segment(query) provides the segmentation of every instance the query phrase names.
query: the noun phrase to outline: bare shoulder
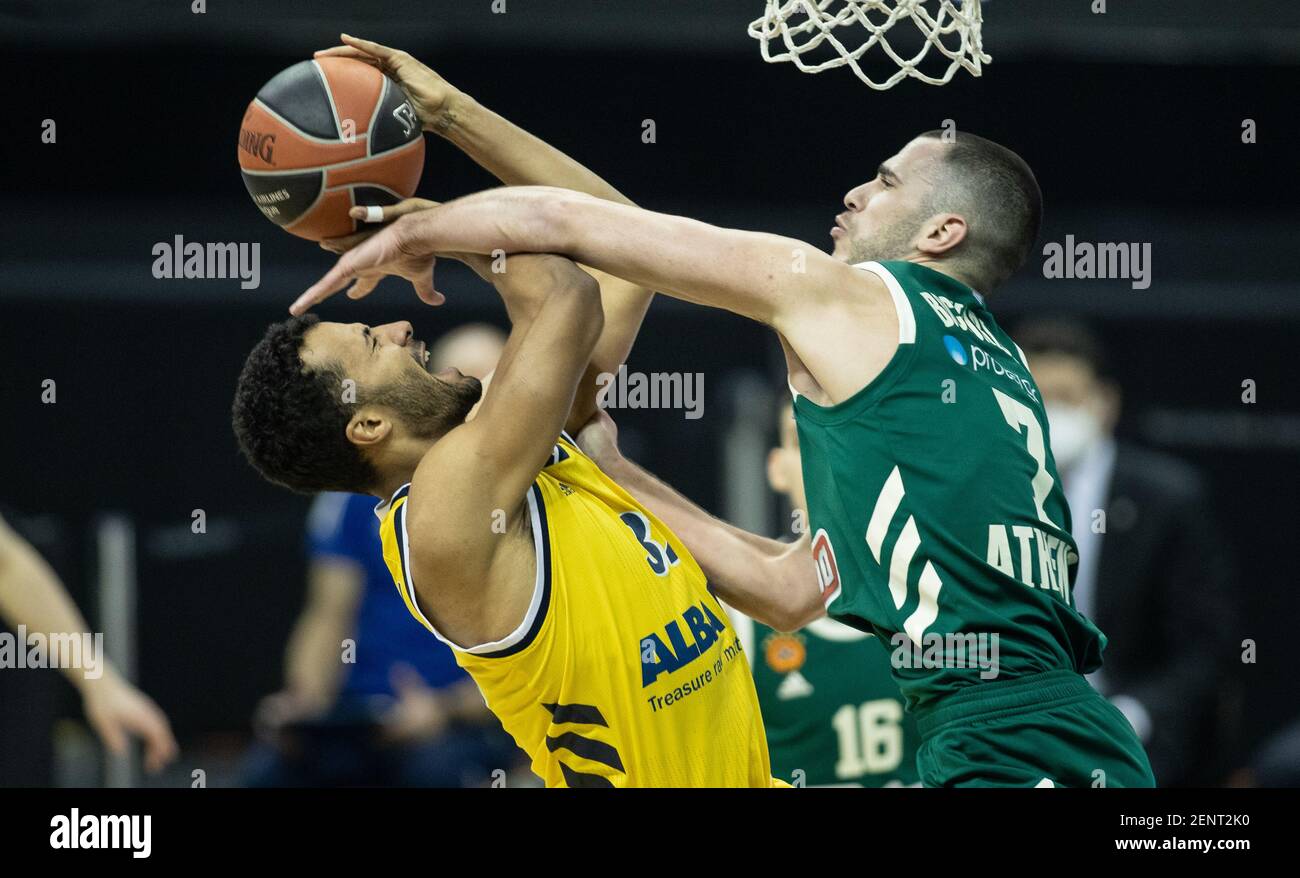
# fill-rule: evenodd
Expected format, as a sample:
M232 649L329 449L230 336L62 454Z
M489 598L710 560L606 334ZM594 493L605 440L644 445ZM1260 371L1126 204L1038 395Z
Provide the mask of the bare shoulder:
M435 446L421 463L408 494L405 537L411 576L422 612L443 636L464 647L496 641L514 629L528 605L533 577L533 543L525 497L508 509L493 508L481 483L472 475L473 431L457 428Z
M524 496L519 497L518 502L503 505L492 488L494 470L483 446L484 424L473 419L451 430L426 452L413 474L407 501L406 519L409 531L421 535L417 546L412 546L413 562L439 565L450 555L456 562L458 568L472 575L490 564L504 528L525 512Z
M857 266L845 263L827 254L819 253L805 261L799 251L795 251L792 262L791 274L802 275L790 288L796 293L785 298L772 326L785 335L805 322L821 320L830 314L866 322L897 320L890 290L885 279L887 272L872 270L869 263Z
M894 355L899 343L899 317L892 294L884 278L872 271L832 260L839 268L822 267L817 284L810 287L808 295L782 316L782 325L777 327L814 381L819 391L813 401L823 404L835 404L852 396L876 378Z

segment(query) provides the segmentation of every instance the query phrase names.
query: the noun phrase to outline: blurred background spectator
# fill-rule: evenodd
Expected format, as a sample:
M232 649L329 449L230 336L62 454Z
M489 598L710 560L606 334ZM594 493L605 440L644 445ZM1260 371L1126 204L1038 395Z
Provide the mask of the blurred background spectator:
M1224 754L1226 710L1236 702L1231 676L1238 625L1230 555L1214 517L1216 506L1198 469L1177 457L1114 438L1122 402L1121 379L1110 372L1101 343L1082 321L1041 319L1021 324L1012 334L1027 356L1048 412L1051 449L1070 505L1080 561L1073 591L1076 604L1108 637L1103 667L1091 680L1126 716L1144 743L1159 785L1207 784L1218 779L1227 767L1221 757L1206 760L1203 754Z

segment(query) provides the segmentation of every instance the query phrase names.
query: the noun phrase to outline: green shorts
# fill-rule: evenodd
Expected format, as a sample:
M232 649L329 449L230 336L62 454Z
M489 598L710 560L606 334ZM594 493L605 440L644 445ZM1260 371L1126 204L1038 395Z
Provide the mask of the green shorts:
M916 756L920 779L925 787L995 786L1126 787L1155 787L1155 782L1148 759L1135 732L1122 713L1094 690L1084 677L1071 671L1051 671L1006 681L976 684L915 712L922 743Z

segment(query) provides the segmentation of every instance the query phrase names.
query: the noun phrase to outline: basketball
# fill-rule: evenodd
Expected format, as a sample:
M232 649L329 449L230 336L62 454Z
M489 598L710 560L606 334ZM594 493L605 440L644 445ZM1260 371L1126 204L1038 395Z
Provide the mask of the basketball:
M1000 862L1108 864L1143 852L1208 853L1215 864L1290 847L1300 792L1300 687L1292 663L1300 612L1296 566L1277 541L1299 531L1300 172L1300 0L604 0L228 0L0 3L6 175L0 186L0 404L19 429L0 457L0 857L80 859L78 878L109 878L111 860L154 859L184 878L197 858L246 870L288 839L304 868L362 859L383 839L416 839L436 864L472 842L459 832L485 788L510 842L489 851L500 870L607 836L589 871L664 860L674 840L807 866L942 869ZM707 790L774 790L731 797L723 825Z
M245 186L262 215L292 234L312 241L343 236L356 232L359 224L347 215L351 206L392 204L415 193L423 169L424 148L421 128L410 102L399 86L376 68L354 59L325 57L298 63L277 74L260 89L244 114L239 133L238 157Z

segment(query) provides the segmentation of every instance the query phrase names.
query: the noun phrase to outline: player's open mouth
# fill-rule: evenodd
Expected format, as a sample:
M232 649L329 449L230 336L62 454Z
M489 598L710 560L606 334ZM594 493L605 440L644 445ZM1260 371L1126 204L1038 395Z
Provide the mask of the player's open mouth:
M427 344L421 341L412 342L412 356L427 372L430 359L430 353L428 349Z

